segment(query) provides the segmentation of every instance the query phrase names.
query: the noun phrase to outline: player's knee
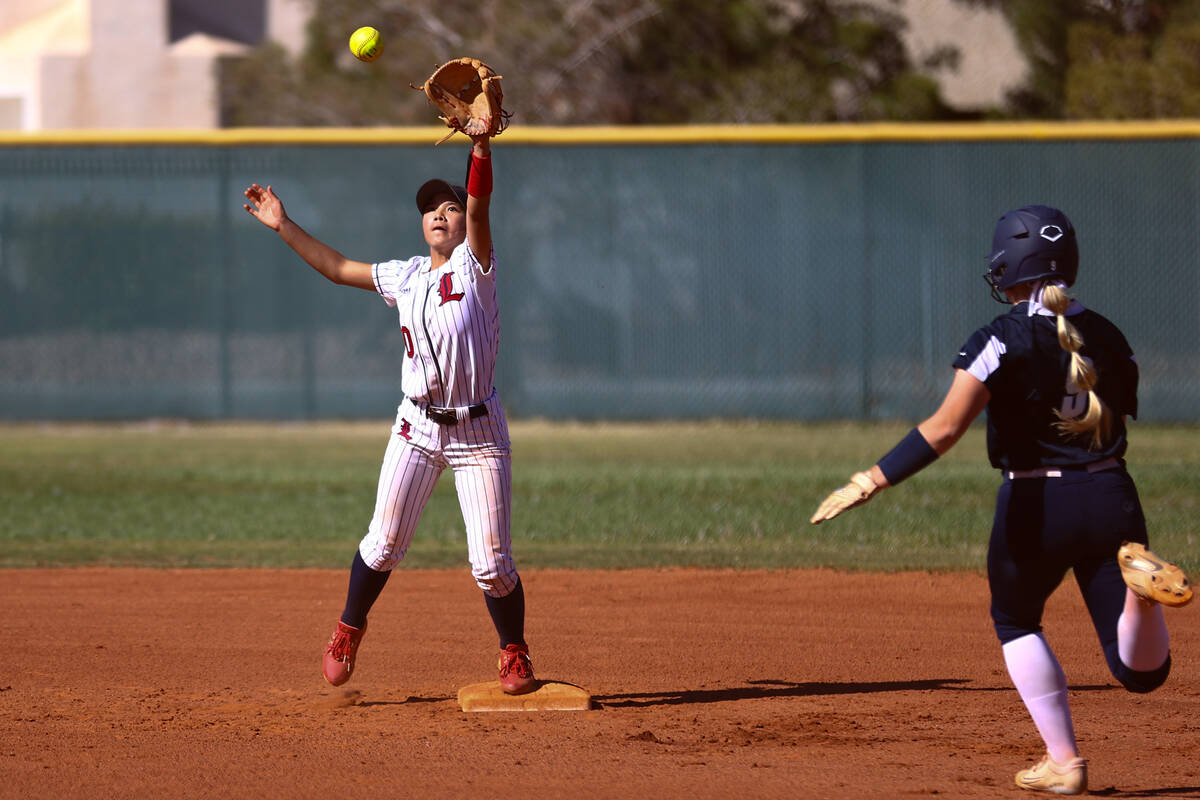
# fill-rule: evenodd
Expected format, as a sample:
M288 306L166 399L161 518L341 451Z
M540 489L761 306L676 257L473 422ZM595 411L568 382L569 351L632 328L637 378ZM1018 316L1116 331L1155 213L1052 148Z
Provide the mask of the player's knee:
M360 548L360 555L364 563L371 569L378 572L387 572L395 568L404 558L404 551L385 548L381 549L373 548Z
M1120 661L1119 657L1109 659L1109 665L1111 673L1122 685L1129 692L1142 694L1151 692L1163 685L1169 675L1171 666L1171 659L1169 655L1161 667L1150 671L1137 671L1130 668Z
M1010 617L1003 617L993 614L994 629L999 640L1002 645L1029 635L1040 633L1041 629L1040 625L1022 622Z
M502 573L491 570L474 570L473 575L478 587L488 596L497 598L506 596L514 591L519 582L519 578L516 571L514 569Z

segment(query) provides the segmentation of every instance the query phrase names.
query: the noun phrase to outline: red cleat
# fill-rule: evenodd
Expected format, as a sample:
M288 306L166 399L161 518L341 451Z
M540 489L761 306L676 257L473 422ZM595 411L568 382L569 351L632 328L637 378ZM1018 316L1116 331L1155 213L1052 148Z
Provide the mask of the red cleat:
M514 695L524 694L534 690L537 686L537 682L534 676L527 645L521 644L509 644L500 654L498 665L501 689L507 694Z
M362 629L355 628L339 621L324 652L323 663L323 676L333 686L340 686L349 680L354 668L356 653L366 628L365 622Z

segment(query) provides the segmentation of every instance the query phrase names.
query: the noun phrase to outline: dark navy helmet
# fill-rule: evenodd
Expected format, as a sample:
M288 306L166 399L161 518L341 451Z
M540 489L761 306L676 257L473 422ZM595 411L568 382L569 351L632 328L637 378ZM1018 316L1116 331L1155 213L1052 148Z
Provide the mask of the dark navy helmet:
M1074 283L1078 270L1079 257L1076 233L1072 224L1062 211L1047 206L1031 205L1007 212L998 221L995 228L988 270L983 276L992 287L992 296L1000 302L1009 302L1002 292L1017 284L1034 281L1056 279L1068 287Z

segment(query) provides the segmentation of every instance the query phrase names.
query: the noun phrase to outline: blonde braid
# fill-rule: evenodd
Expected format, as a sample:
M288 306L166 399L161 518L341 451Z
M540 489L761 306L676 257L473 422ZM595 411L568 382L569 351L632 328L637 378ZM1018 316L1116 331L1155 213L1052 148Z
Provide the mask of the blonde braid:
M1049 283L1043 290L1041 303L1056 315L1058 341L1061 348L1070 353L1069 382L1077 389L1088 392L1088 407L1086 413L1079 417L1067 418L1056 408L1055 413L1059 420L1054 426L1061 432L1074 435L1091 432L1092 438L1089 449L1099 449L1108 435L1111 417L1111 413L1095 390L1099 377L1091 360L1079 352L1084 343L1081 334L1067 319L1065 315L1070 299L1062 287Z

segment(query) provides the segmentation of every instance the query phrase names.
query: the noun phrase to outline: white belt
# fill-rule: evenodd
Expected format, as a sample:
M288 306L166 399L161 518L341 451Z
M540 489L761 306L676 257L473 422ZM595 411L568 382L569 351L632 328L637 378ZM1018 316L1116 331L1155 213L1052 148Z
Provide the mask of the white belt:
M1070 467L1065 468L1045 467L1027 470L1017 470L1005 471L1004 475L1010 479L1027 478L1053 478L1062 477L1064 468L1070 471ZM1083 467L1087 472L1092 473L1121 467L1121 460L1115 457L1091 463Z

